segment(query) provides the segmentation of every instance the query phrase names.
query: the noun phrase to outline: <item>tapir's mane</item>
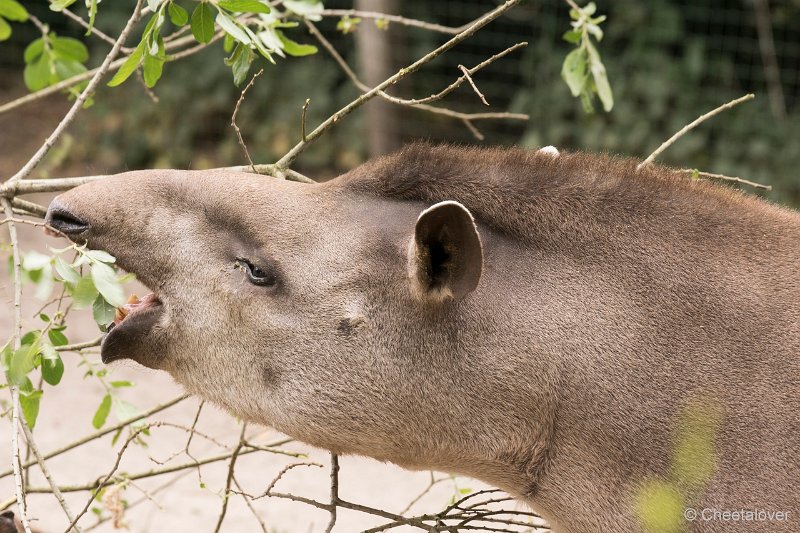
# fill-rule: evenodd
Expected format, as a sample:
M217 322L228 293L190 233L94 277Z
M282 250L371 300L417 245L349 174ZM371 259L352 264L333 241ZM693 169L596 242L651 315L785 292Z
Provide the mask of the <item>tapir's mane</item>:
M702 180L693 180L689 174L658 165L646 165L637 171L640 160L610 155L562 151L559 156L515 148L484 148L414 143L393 154L369 161L335 180L336 185L348 190L388 198L434 203L445 200L455 200L466 206L477 219L522 241L539 241L555 239L566 230L573 235L595 236L602 221L625 225L672 216L676 212L701 212L733 210L741 212L747 206L767 206L761 202L748 200L737 191Z

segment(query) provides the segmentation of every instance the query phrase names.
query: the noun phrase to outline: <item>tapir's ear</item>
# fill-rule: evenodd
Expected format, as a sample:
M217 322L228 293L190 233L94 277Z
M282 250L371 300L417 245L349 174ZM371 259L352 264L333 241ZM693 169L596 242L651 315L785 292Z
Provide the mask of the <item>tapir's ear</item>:
M419 215L416 225L414 238L409 251L409 263L408 268L413 290L422 298L427 300L442 301L462 298L477 287L482 271L483 257L481 240L474 220L470 212L460 203L452 201L445 201L436 204L425 210Z

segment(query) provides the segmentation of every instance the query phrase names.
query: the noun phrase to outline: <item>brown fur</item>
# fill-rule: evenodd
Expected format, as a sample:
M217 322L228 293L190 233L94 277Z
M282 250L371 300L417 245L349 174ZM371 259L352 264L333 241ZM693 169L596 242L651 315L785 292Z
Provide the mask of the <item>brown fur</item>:
M414 468L431 468L475 476L524 498L561 532L642 531L639 507L643 487L658 481L671 484L693 508L788 510L791 519L775 523L700 521L685 524L692 532L797 531L800 518L800 309L800 216L795 212L655 166L636 172L636 160L570 152L559 156L515 150L461 148L421 144L370 162L326 184L302 185L244 174L142 170L83 186L59 197L53 205L89 222L91 229L73 238L108 250L164 300L164 313L146 335L135 332L112 347L116 357L127 357L169 372L189 389L248 419L269 424L294 437L337 452L362 454ZM484 267L475 291L451 298L421 298L413 282L420 255L412 254L417 217L433 202L460 201L476 218ZM679 467L682 434L698 427L712 447L710 475L698 482ZM233 263L242 255L273 269L280 282L268 289L249 285ZM686 419L699 405L715 422L691 425ZM473 251L452 257L482 257ZM463 233L442 230L442 238Z

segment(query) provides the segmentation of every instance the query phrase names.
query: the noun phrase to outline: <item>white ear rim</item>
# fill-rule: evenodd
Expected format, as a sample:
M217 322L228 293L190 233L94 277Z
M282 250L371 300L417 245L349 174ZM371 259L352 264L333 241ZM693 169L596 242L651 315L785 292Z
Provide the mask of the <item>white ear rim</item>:
M461 203L453 200L445 200L432 205L420 213L417 219L417 223L426 215L433 211L437 210L439 208L449 205L451 205L461 209L469 218L475 226L474 217L470 211Z
M555 147L551 145L538 149L537 153L546 154L551 156L555 158L560 156L560 154L559 150Z

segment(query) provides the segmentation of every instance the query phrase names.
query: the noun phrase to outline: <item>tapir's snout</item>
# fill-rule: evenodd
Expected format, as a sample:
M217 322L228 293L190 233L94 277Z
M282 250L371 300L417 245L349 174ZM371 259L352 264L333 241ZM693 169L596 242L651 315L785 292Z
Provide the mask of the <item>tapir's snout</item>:
M89 230L90 226L89 222L78 216L68 209L56 198L49 206L45 219L46 225L63 234L71 238L82 234Z

